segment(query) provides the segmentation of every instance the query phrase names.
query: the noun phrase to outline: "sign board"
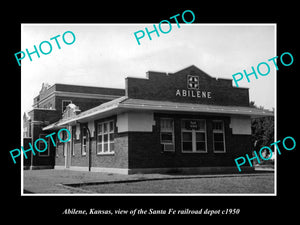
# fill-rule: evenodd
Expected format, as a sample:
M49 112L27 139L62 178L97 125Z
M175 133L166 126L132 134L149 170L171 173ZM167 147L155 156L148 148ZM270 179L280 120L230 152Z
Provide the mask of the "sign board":
M189 130L196 129L194 130L199 130L200 128L200 122L196 120L186 120L185 123L185 129Z

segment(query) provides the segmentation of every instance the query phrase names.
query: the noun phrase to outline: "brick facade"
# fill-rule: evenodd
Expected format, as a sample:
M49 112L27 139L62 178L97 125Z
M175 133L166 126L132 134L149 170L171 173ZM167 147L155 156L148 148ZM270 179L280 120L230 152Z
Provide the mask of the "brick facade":
M212 167L216 166L229 167L235 167L234 159L247 153L250 154L251 150L250 145L251 135L233 135L230 127L229 129L230 117L221 117L201 115L194 116L188 115L177 115L155 114L155 120L157 125L153 127L153 133L133 132L128 132L129 140L129 169L140 168L166 168L189 167ZM181 134L181 118L188 119L205 119L206 123L207 145L207 153L183 153L181 143L182 139ZM175 152L169 152L163 151L160 142L160 133L159 122L161 117L166 118L173 118L175 122ZM216 119L225 121L225 137L226 153L217 153L213 151L212 128L212 120L216 120Z
M75 132L76 138L79 135L79 139L75 138L74 149L74 154L71 155L71 167L81 167L87 169L89 165L89 158L90 156L88 152L89 142L91 142L91 167L96 167L119 168L128 168L128 135L123 133L118 133L117 128L115 126L114 139L114 153L108 154L97 154L96 147L97 149L97 143L96 136L97 130L95 129L93 133L91 138L88 138L87 145L87 151L86 155L82 155L82 136L81 138L82 130L82 126L81 126L79 134ZM58 143L58 145L55 166L65 166L65 162L64 149L66 143ZM107 118L93 121L94 126L95 128L98 122L102 122L108 120L113 120L116 125L116 117L109 117ZM72 129L76 129L73 125Z
M131 98L164 101L204 104L221 105L244 106L249 106L249 94L247 88L237 88L232 86L232 80L222 79L218 79L211 77L196 67L192 66L173 74L169 73L153 72L148 72L148 79L134 78L126 78L126 95ZM187 90L187 75L199 76L199 85L198 90L211 92L211 98L189 98L181 96L176 96L176 90Z

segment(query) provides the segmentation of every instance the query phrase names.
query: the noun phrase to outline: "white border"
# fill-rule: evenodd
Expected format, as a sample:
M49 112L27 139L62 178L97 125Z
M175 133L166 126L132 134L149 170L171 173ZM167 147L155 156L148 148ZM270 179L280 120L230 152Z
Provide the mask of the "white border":
M274 193L267 194L265 193L261 194L259 193L251 194L253 193L243 194L237 193L233 194L223 193L214 194L216 193L206 194L176 194L172 193L164 194L125 194L127 193L121 194L57 194L59 193L51 194L41 194L37 193L33 194L24 193L23 185L24 181L23 172L23 164L24 166L23 157L23 151L21 154L21 169L20 167L21 173L21 196L277 196L277 152L275 151L275 157L274 169L275 167L274 176ZM201 24L197 23L191 24L179 24L182 26L243 26L274 26L275 29L274 34L275 45L274 48L275 52L274 55L277 56L277 23L225 23L227 24L213 23L212 24L206 23ZM45 23L42 25L48 25L63 26L67 25L74 26L74 25L78 26L82 25L83 26L94 26L98 25L111 26L117 26L124 25L128 26L133 25L139 25L141 26L150 23L144 23L120 24L116 23L116 24L105 23L101 24L75 23L68 24L64 23L55 24L51 23ZM275 84L275 96L274 100L275 110L274 115L275 113L274 122L275 128L274 135L275 143L277 140L277 80L277 70L275 70L275 80L274 78ZM21 104L21 144L23 147L23 114L24 112ZM32 25L41 26L41 24L25 23L21 23L21 36L23 29L23 25ZM22 74L22 65L21 67L21 76ZM22 83L21 85L21 92L22 90Z

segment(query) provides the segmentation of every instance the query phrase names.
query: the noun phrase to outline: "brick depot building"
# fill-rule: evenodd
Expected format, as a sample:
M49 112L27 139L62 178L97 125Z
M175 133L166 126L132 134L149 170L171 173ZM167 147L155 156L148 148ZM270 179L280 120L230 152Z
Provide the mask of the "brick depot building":
M39 95L34 100L34 109L24 116L24 131L31 143L38 138L57 131L62 128L67 128L71 134L70 141L63 143L56 137L56 148L52 145L49 137L47 150L25 160L25 166L31 168L49 168L112 172L128 174L137 173L172 172L180 171L187 172L238 172L234 159L247 153L251 155L252 150L251 141L251 118L267 116L273 116L272 112L255 108L249 106L249 92L247 88L232 87L232 79L217 79L208 75L194 65L174 73L148 72L146 78L126 78L125 90L117 89L55 84L51 87L44 85ZM64 141L67 137L61 137Z

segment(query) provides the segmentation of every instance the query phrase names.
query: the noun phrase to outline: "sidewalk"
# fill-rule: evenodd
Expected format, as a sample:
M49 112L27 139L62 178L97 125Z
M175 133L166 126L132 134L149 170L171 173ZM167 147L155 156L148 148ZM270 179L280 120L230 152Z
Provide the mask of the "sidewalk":
M169 174L141 174L127 175L106 173L88 172L81 171L63 170L58 170L50 169L48 170L25 170L23 175L24 183L23 190L24 188L24 194L30 193L43 194L54 194L91 193L95 193L84 189L86 190L80 188L81 184L84 185L110 184L123 183L129 183L143 181L168 180L181 179L201 178L228 177L251 176L259 176L259 172L257 173L241 174L224 174L202 175L191 175Z
M25 193L86 193L87 191L80 189L80 184L97 183L108 183L129 182L148 179L162 179L170 176L171 175L155 174L141 174L127 175L107 173L87 172L83 171L61 170L47 169L49 170L24 170L24 184L23 188ZM69 187L64 185L70 185ZM75 187L73 189L71 185Z

